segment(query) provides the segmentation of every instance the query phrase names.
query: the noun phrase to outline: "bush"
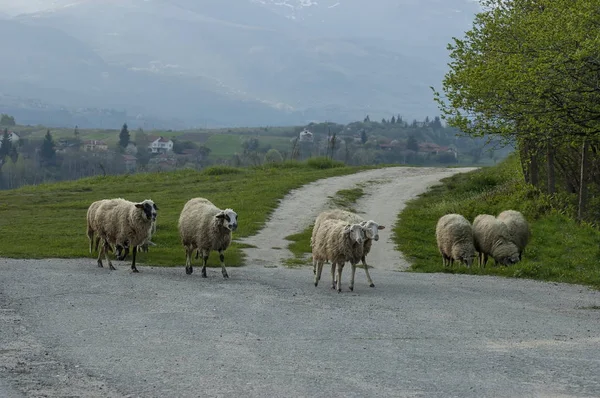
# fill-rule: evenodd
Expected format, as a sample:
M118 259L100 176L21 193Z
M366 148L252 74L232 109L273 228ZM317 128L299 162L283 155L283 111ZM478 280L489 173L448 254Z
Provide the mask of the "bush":
M346 165L342 162L334 160L324 157L314 157L316 158L311 158L307 161L307 165L312 168L319 169L326 169L344 167Z

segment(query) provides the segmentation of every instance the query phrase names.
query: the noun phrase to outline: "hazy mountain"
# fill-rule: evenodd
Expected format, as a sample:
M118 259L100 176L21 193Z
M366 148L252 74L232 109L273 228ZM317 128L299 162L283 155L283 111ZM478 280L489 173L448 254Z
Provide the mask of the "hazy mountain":
M421 118L437 114L429 86L438 86L446 65L446 43L469 27L477 4L466 0L380 0L371 3L355 0L202 0L94 0L42 2L22 0L21 11L5 0L0 0L0 10L12 14L26 12L0 24L0 45L16 57L8 64L0 64L0 90L6 94L72 107L76 106L126 109L128 113L180 119L187 125L212 124L232 125L297 123L325 119L343 122L361 118L368 113L374 118L400 113L409 118Z

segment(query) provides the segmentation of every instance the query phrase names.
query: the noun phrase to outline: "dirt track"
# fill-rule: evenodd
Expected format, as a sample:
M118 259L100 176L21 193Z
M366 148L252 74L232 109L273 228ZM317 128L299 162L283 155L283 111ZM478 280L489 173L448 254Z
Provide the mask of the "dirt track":
M230 279L224 280L218 268L209 269L208 278L186 274L181 266L173 268L143 266L138 274L130 273L127 263L116 262L117 271L97 268L94 259L0 260L0 397L337 397L600 397L600 293L579 286L464 275L404 273L395 271L406 266L389 241L389 232L403 203L452 170L388 169L317 182L289 194L262 232L247 240L262 248L249 250L248 266L229 269ZM367 287L363 273L358 273L354 292L337 293L324 284L314 288L310 266L294 269L278 266L286 255L282 238L306 227L326 204L326 195L355 185L365 179L381 181L367 185L370 192L358 205L368 216L386 224L386 234L372 251L374 288Z

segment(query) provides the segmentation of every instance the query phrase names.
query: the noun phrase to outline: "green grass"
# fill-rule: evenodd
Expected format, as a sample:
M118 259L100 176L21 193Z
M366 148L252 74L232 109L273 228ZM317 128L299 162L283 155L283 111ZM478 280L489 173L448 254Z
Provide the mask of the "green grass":
M492 275L581 284L600 289L600 232L591 226L579 224L570 217L574 213L573 198L560 194L550 197L523 183L518 160L514 155L497 166L457 175L442 180L442 184L434 186L426 193L408 203L399 216L394 232L394 238L397 246L412 264L411 271L420 272L442 272ZM506 209L520 210L530 222L532 237L524 252L522 262L510 267L496 267L489 265L483 270L476 264L470 269L461 265L445 270L435 242L435 229L437 221L443 214L460 213L472 222L476 215L485 213L495 215Z
M312 224L300 233L287 236L285 239L291 242L288 246L288 248L294 255L294 257L286 260L286 265L292 267L306 265L310 262L307 258L307 254L311 253L310 241L312 234L313 224ZM333 208L338 208L350 211L357 212L353 207L355 204L365 193L362 187L363 184L359 184L356 188L341 190L337 191L335 195L329 198L329 202Z
M280 151L290 151L292 147L290 138L264 135L254 136L239 134L220 133L222 134L212 134L204 144L211 150L208 158L212 160L227 158L228 159L236 153L242 153L243 149L242 145L245 140L249 138L254 137L258 139L260 148L270 147Z
M289 162L282 165L257 168L237 169L229 167L212 167L202 171L184 170L166 173L154 173L88 178L76 181L25 187L16 190L0 191L0 257L23 258L70 258L89 257L92 264L95 256L88 253L88 240L86 234L86 215L88 206L95 200L118 197L134 201L140 201L150 197L159 206L157 229L152 241L158 245L151 248L149 253L140 253L138 261L154 265L175 266L184 264L184 252L178 235L177 224L180 211L187 200L197 196L206 197L221 208L231 207L239 214L239 228L233 235L234 239L255 234L264 224L268 214L276 208L280 199L289 191L317 179L353 173L364 169L351 167L334 168L322 170L297 162ZM241 248L247 246L234 242L226 252L225 259L227 266L240 266L243 261ZM218 254L212 253L208 263L214 266L218 264Z

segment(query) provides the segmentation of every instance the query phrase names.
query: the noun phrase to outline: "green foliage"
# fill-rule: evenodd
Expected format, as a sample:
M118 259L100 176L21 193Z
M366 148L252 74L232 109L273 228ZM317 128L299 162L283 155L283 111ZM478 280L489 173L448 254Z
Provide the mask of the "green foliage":
M184 252L178 235L177 224L179 214L185 203L193 197L205 197L221 208L232 207L240 216L240 223L233 239L254 235L264 224L267 217L278 205L280 200L291 190L317 179L353 173L361 169L348 167L325 170L317 170L304 164L300 167L288 168L250 168L242 170L230 168L212 168L200 172L189 169L165 173L148 173L129 175L87 178L76 181L25 187L8 191L0 191L0 252L2 256L16 258L68 258L89 257L89 267L95 267L95 255L88 254L88 240L86 236L86 214L88 206L95 200L118 197L134 201L150 198L156 202L159 209L157 231L153 238L156 247L151 247L149 253L139 253L139 262L148 264L172 266L184 266ZM242 264L241 245L234 242L224 255L227 266L238 266ZM216 267L219 263L218 256L212 252L209 264Z
M53 165L56 157L55 143L49 129L46 133L40 149L40 156L43 163L47 165Z
M345 167L345 164L342 162L334 160L324 157L316 157L310 158L307 162L308 166L317 169L325 169Z
M409 202L400 215L394 231L394 239L398 247L412 264L411 270L418 272L440 272L482 274L584 284L600 288L600 269L597 265L600 258L600 232L589 225L581 225L574 221L574 198L561 195L551 196L523 183L518 159L513 156L497 166L463 174L458 174L443 180L442 184L432 187L428 192ZM513 267L496 267L488 265L484 270L476 264L471 268L456 265L450 269L444 269L435 238L436 221L444 214L453 213L463 214L471 223L478 214L498 214L505 209L514 209L522 212L531 224L532 238L523 255L523 260Z
M265 163L280 163L284 160L281 154L278 150L274 149L270 149L265 155Z
M411 135L408 139L406 145L406 149L418 152L419 148L418 142L415 136L413 135Z
M119 134L119 145L122 149L126 148L130 141L130 135L128 129L128 127L126 123L124 123L121 130Z
M0 125L3 126L15 126L16 124L16 122L14 117L4 113L0 115Z
M213 166L203 169L201 172L202 174L207 175L213 176L224 175L237 174L244 173L244 170L239 168L227 166Z
M4 129L0 143L0 161L2 161L10 152L12 148L12 143L10 137L8 133L8 129Z

